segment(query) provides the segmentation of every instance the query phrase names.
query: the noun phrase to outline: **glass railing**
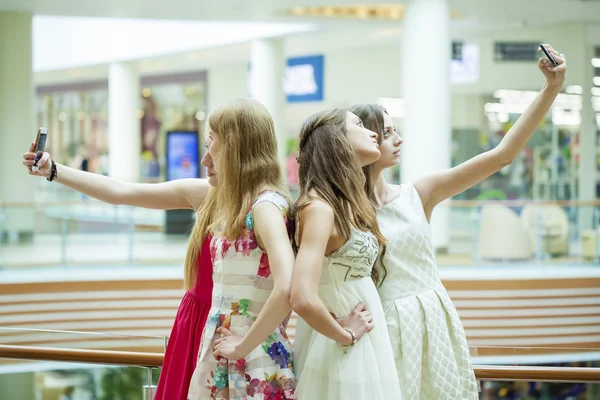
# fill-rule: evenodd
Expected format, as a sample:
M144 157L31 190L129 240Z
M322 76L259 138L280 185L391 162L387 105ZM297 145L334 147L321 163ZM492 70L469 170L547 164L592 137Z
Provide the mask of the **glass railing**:
M167 212L133 207L108 205L92 199L80 199L76 200L47 201L32 203L0 203L0 232L4 232L0 245L0 268L6 270L27 268L114 265L122 266L181 265L186 255L187 235L184 229L172 234L166 227ZM598 264L600 257L600 203L587 202L487 201L480 202L456 200L448 203L450 208L449 227L450 239L446 252L438 254L438 265L447 266L513 264L521 266L525 264L583 265ZM25 235L21 234L23 224L29 227ZM191 212L187 217L191 221Z
M160 336L135 335L122 328L123 333L85 332L58 330L0 327L0 399L58 398L70 390L75 392L72 398L119 399L152 399L157 383L167 338Z
M463 201L457 200L450 202L450 238L449 258L469 255L470 260L454 260L447 264L472 264L541 263L562 265L585 264L597 264L600 256L600 201L543 201L521 200L493 201Z
M600 372L600 347L545 347L541 346L525 347L491 346L471 346L470 351L480 379L480 400L515 399L530 400L579 399L600 399L600 382L595 378ZM520 379L514 379L514 373L520 374Z

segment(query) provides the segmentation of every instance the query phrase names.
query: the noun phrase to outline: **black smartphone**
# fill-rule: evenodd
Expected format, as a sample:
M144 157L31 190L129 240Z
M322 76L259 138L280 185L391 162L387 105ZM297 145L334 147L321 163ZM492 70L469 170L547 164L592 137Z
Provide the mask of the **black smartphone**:
M49 131L47 127L40 127L38 130L35 143L35 151L36 155L33 162L37 163L43 155ZM35 171L39 169L35 164L31 169Z
M540 48L541 48L545 55L555 68L558 65L551 55L548 51L543 44L540 44Z

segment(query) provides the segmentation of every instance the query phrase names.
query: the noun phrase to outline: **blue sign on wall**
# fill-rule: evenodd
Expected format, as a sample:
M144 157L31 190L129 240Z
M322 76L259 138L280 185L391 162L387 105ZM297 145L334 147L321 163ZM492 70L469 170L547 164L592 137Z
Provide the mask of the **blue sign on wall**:
M288 58L284 76L284 91L286 95L288 103L301 102L316 102L323 101L324 97L324 55L316 55L314 56Z
M324 55L313 55L315 56L293 57L287 59L284 74L284 79L283 86L286 97L288 103L313 102L319 102L324 100ZM251 79L248 79L248 90L249 96L252 96ZM251 66L249 65L249 75L251 72Z

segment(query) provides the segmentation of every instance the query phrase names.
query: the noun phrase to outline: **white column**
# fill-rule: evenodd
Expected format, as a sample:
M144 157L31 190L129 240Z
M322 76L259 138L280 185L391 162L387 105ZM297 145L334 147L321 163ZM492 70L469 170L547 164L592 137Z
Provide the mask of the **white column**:
M22 154L29 150L31 141L35 140L37 129L35 125L34 104L34 88L32 66L32 15L27 13L0 12L0 201L8 203L32 202L35 198L35 188L48 183L37 177L30 177L22 163ZM13 238L30 237L34 230L34 209L22 207L13 207L2 209L0 204L0 213L4 211L4 222L0 219L0 241L6 232Z
M257 40L252 43L250 81L250 92L252 97L264 104L269 111L274 121L275 129L278 145L278 156L284 178L286 171L286 142L287 136L285 131L284 114L286 99L283 87L283 82L285 67L285 60L284 42L282 38L271 38L267 39Z
M448 0L406 0L402 46L401 90L406 110L403 127L404 142L401 157L401 181L410 182L419 177L451 167L450 71L451 41L449 32L450 14ZM449 209L446 203L437 206L432 217L433 239L435 247L440 250L449 248Z
M596 190L597 168L596 154L597 146L595 113L592 106L592 94L594 70L591 61L594 53L592 45L586 44L585 58L582 60L584 70L582 88L583 89L579 146L579 152L580 156L578 174L578 200L585 201L596 200ZM581 207L579 210L579 219L580 229L592 229L593 225L593 212L591 207Z
M109 68L109 99L108 112L109 148L108 154L109 160L109 176L128 181L138 181L140 176L141 139L140 122L137 115L140 107L140 86L137 66L133 63L112 63Z

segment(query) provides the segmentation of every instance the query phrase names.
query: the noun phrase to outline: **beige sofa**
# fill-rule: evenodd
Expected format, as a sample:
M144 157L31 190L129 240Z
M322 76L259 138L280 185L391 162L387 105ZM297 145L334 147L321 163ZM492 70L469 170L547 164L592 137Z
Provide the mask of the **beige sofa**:
M481 211L478 252L481 259L488 260L496 260L511 261L528 260L532 258L533 250L530 239L517 213L505 206L498 204L483 205Z

